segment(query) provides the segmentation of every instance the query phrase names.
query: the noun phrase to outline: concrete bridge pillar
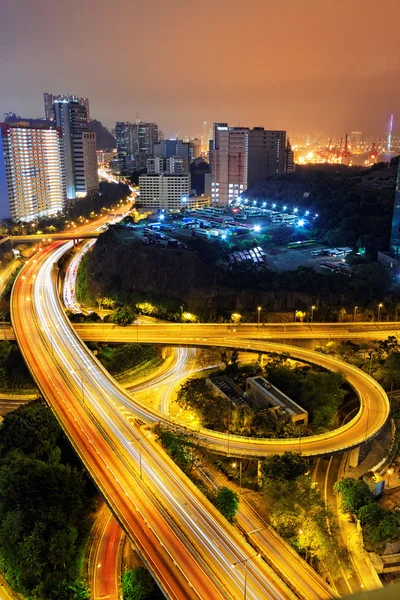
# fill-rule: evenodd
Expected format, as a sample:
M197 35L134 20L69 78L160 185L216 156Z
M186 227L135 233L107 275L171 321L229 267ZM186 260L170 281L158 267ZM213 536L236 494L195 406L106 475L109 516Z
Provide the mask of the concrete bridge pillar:
M355 468L358 466L359 462L360 447L357 447L349 452L349 457L348 466L351 467Z
M258 459L257 464L257 485L258 489L261 489L263 484L263 480L262 476L261 465L262 461Z

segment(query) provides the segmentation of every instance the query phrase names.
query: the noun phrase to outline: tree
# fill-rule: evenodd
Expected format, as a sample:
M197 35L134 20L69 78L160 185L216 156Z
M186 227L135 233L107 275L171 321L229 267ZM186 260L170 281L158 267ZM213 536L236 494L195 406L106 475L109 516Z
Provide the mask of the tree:
M391 352L386 359L383 365L378 368L374 375L386 388L390 387L392 383L396 389L400 384L400 352L395 352Z
M221 361L225 364L226 374L233 376L237 373L238 369L238 361L239 355L237 350L234 350L230 353L225 350L221 351Z
M149 599L154 589L154 581L148 571L142 567L138 567L133 569L125 571L122 578L123 600L145 600Z
M232 521L236 515L239 505L239 497L237 493L233 490L227 487L221 487L215 496L214 501L215 505L222 514L230 521Z
M357 515L359 510L363 507L373 502L373 496L366 483L359 479L357 480L353 478L342 478L341 480L336 482L334 486L334 494L340 494L342 510L347 513L353 513Z
M333 422L339 407L347 391L342 388L343 378L340 374L336 373L319 372L309 371L306 376L301 379L300 385L299 404L305 408L309 413L310 420L314 426L329 427Z
M62 434L61 429L57 421L47 406L45 406L41 400L37 400L19 408L5 416L0 433L0 446L3 455L12 449L19 449L26 454L39 458L44 458L49 457L51 451Z
M324 572L327 567L334 578L340 575L340 564L338 558L343 559L343 551L336 541L337 527L334 517L330 512L311 478L305 474L295 480L287 481L280 479L267 479L264 486L263 491L268 507L271 524L279 533L302 551L314 566L322 565L320 571Z
M52 591L49 600L90 600L90 594L88 589L86 585L82 581L78 581L70 582L66 580L62 580Z
M134 322L136 317L132 309L128 306L122 306L124 307L117 308L112 315L112 319L114 323L120 326L126 326Z
M282 455L274 454L264 459L261 465L263 476L269 479L291 481L306 473L309 467L308 461L299 454L291 452L286 452Z
M375 525L380 522L387 512L375 502L371 502L361 507L358 511L358 518L362 526L371 526Z
M299 374L296 370L285 364L278 364L274 363L268 363L265 368L265 374L268 381L290 397L294 398L298 397L300 389L300 379Z

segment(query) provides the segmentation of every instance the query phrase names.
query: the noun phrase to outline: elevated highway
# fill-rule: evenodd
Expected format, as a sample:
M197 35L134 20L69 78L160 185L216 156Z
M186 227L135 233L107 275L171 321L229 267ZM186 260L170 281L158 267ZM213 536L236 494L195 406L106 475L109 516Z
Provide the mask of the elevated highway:
M11 236L8 238L11 242L18 243L28 243L60 241L64 241L82 239L97 239L101 233L97 231L83 232L72 232L65 233L61 232L62 233L45 234L25 235Z
M233 569L231 564L251 558L246 566L248 599L292 600L296 596L273 572L260 557L255 557L252 549L173 463L143 427L139 427L131 412L132 399L109 375L76 335L65 316L57 293L54 264L68 248L68 244L57 242L45 249L24 267L14 286L11 301L11 313L16 336L26 361L42 393L54 411L69 438L119 522L138 548L144 560L154 574L167 597L177 599L234 599L243 597L244 566ZM315 590L313 581L309 579L307 598L329 598L326 590ZM135 415L143 421L146 417L146 410L138 405Z
M258 328L256 324L244 324L239 327L231 325L210 323L198 324L160 323L155 324L143 323L121 327L108 323L71 323L77 333L84 341L119 343L150 343L149 339L157 334L157 343L167 345L171 336L175 338L181 337L183 345L187 345L192 341L208 339L212 333L213 338L219 338L227 342L232 339L241 338L281 342L281 344L313 341L317 342L350 340L355 342L365 340L382 340L391 335L400 337L400 322L373 323L366 322L353 324L332 323L328 324L307 324L295 323L286 325L270 323L262 325ZM5 334L9 340L15 339L14 332L10 323L0 323L0 339L4 339ZM67 308L73 308L70 304Z

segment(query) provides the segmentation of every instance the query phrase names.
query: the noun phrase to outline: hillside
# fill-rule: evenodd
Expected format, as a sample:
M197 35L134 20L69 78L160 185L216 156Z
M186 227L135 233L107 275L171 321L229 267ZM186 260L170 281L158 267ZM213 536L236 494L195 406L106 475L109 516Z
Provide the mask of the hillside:
M90 132L96 133L96 142L98 150L103 150L114 149L116 146L116 142L114 136L104 127L100 121L93 119L88 124L88 128Z
M197 252L125 242L118 236L118 229L111 228L100 236L88 258L82 278L84 282L79 301L92 302L99 296L112 298L123 304L132 304L145 301L161 304L169 311L179 313L181 308L194 313L204 320L215 320L218 316L229 317L233 311L254 319L257 305L263 306L265 319L268 312L291 312L295 310L306 310L314 303L319 304L319 317L333 320L341 306L353 307L356 303L360 308L381 299L389 306L389 299L382 298L392 284L380 265L366 264L355 265L352 279L343 274L317 273L312 269L303 267L295 271L275 272L265 269L257 269L248 265L235 265L228 269L219 268L210 261L204 260Z
M327 245L356 245L365 247L373 257L377 250L388 250L395 191L398 157L391 160L390 165L383 163L365 169L358 167L321 166L297 167L295 173L272 177L248 189L245 196L251 201L257 200L257 202L272 201L287 204L288 208L308 209L319 216L316 222L317 236L326 236Z

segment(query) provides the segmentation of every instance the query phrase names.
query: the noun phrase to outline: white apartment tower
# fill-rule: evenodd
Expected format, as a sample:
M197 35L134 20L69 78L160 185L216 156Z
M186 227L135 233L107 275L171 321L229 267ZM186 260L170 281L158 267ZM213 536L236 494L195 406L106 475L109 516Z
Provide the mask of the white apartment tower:
M0 218L10 218L14 221L30 221L38 218L55 214L63 210L66 194L64 148L60 129L46 124L34 124L27 119L18 123L8 124L0 123Z
M139 201L141 206L158 210L178 210L189 207L189 196L191 189L191 177L189 173L177 175L166 172L167 173L141 175L139 179L140 197Z

